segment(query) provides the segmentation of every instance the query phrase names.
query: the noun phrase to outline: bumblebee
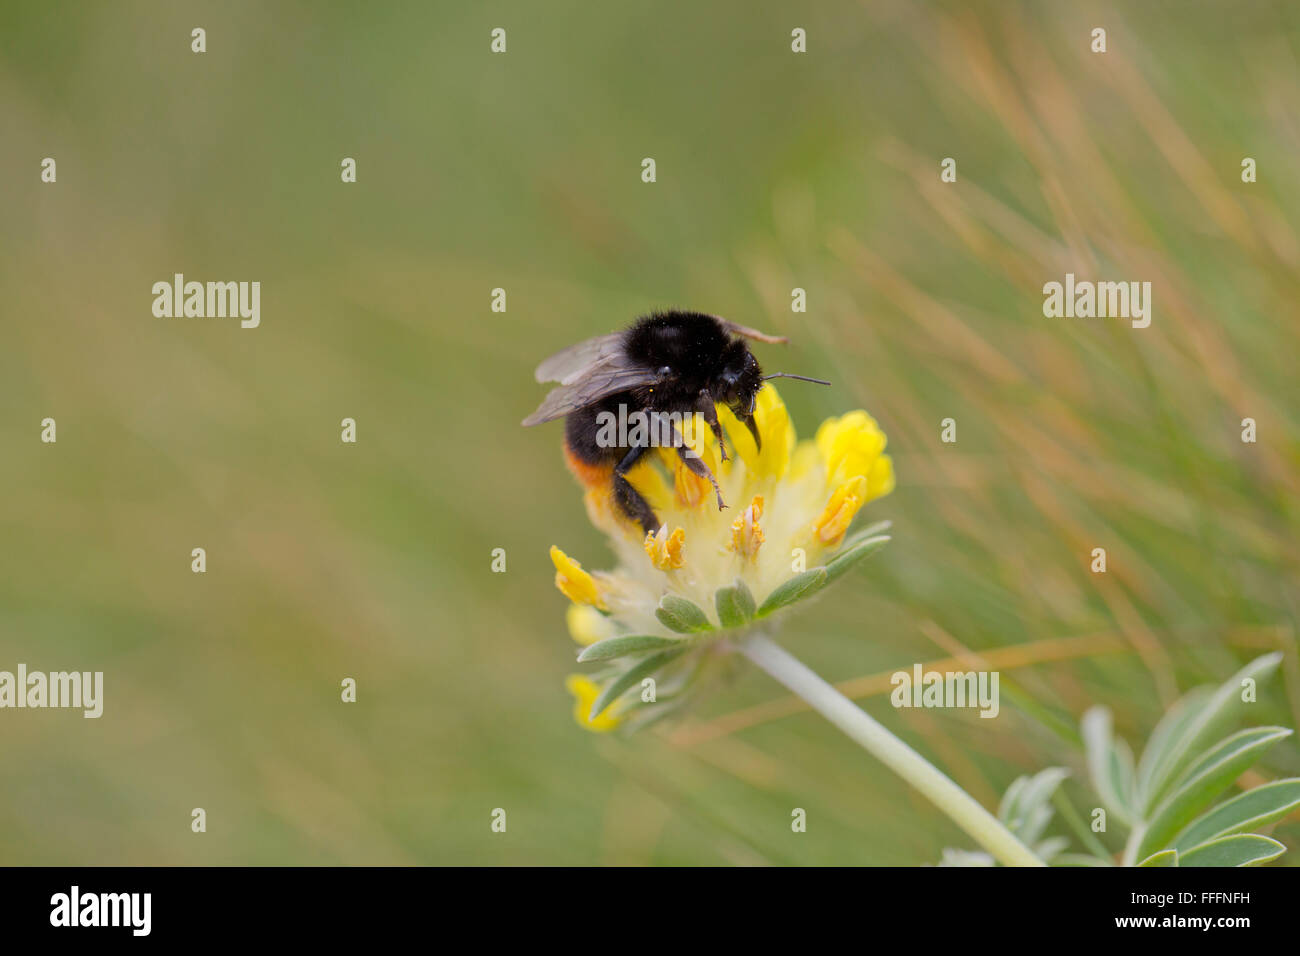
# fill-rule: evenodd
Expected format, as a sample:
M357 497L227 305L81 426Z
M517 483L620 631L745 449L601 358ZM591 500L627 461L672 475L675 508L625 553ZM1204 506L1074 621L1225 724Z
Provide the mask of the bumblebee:
M788 377L825 384L829 382L781 372L765 376L745 340L776 344L788 341L708 314L675 310L642 316L627 329L580 342L544 360L534 372L537 382L559 382L522 425L530 426L565 417L565 457L572 473L588 488L609 489L619 510L651 534L662 526L652 507L625 477L650 448L662 443L673 447L687 468L713 485L719 509L726 508L715 475L674 429L668 432L668 442L655 442L661 433L653 424L699 413L716 438L723 461L729 458L715 406L724 403L752 434L759 448L762 441L753 417L757 394L767 378ZM649 418L652 427L613 437L606 425L612 418L625 421L629 415Z

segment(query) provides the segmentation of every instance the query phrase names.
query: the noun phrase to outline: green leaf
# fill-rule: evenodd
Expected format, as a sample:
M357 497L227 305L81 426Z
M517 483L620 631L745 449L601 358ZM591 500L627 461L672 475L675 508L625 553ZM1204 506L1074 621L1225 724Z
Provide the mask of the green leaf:
M1094 789L1111 812L1123 822L1131 824L1135 816L1131 801L1133 774L1132 755L1126 743L1112 737L1110 710L1098 706L1088 709L1081 721L1081 733L1084 741L1087 763Z
M721 588L715 594L715 604L719 619L723 626L729 628L741 627L754 617L756 609L755 601L752 594L743 581L737 579L734 586Z
M1173 704L1157 724L1149 737L1137 766L1136 783L1139 808L1148 814L1154 808L1148 798L1152 788L1152 775L1157 764L1166 759L1169 750L1186 728L1199 714L1207 700L1213 695L1215 688L1211 686L1201 686L1190 691Z
M1139 867L1179 867L1179 852L1175 849L1168 849L1155 853L1136 864Z
M1032 778L1022 794L1018 814L1009 826L1023 842L1032 843L1040 838L1052 818L1054 811L1049 802L1052 795L1069 773L1067 769L1056 767L1045 769Z
M820 567L802 573L786 581L771 592L757 611L756 617L762 618L777 610L809 597L825 586L827 579L826 568Z
M1223 836L1245 831L1252 831L1285 816L1300 805L1300 778L1290 778L1261 785L1223 802L1194 821L1175 839L1174 845L1183 850Z
M626 691L643 679L649 676L681 654L682 650L668 650L647 658L625 672L605 687L594 703L588 718L593 720Z
M837 554L825 567L827 574L827 584L835 580L864 559L878 551L892 539L887 535L879 535L865 539L847 548L841 549Z
M888 520L883 520L868 525L854 531L844 539L837 554L841 554L865 540L882 534L890 529L892 522Z
M1193 717L1177 728L1163 744L1162 753L1151 763L1149 786L1145 794L1145 807L1148 811L1158 805L1173 786L1179 773L1195 756L1198 751L1220 734L1235 719L1241 700L1242 681L1248 678L1258 682L1270 676L1282 659L1280 651L1254 659L1216 689L1203 703Z
M1035 818L1064 779L1069 776L1069 771L1063 768L1055 767L1046 769L1031 777L1018 777L1008 789L999 809L999 818L1024 841L1032 841L1039 835L1033 832L1033 827L1026 828ZM1041 822L1044 826L1051 815L1050 809Z
M1284 845L1273 839L1255 834L1239 834L1219 838L1200 845L1180 854L1180 864L1184 867L1241 867L1269 861L1281 855L1286 849Z
M656 611L656 616L667 628L679 633L696 633L711 630L712 626L702 609L689 600L673 595L664 595Z
M1058 767L1051 767L1040 772L1031 779L1024 793L1021 803L1022 812L1026 812L1047 803L1057 788L1069 775L1069 770Z
M1217 796L1262 756L1263 752L1279 740L1290 735L1292 731L1279 727L1262 727L1241 731L1226 738L1198 759L1179 780L1173 791L1152 816L1136 854L1139 858L1167 846L1170 839L1192 820Z
M1014 779L1005 792L998 809L998 819L1005 823L1007 823L1014 818L1018 811L1021 795L1031 779L1026 774Z
M1113 862L1085 854L1071 853L1062 853L1053 858L1051 866L1078 867L1103 867L1112 866Z
M584 663L589 662L610 660L628 655L663 650L682 643L682 638L669 638L652 635L623 635L603 640L588 646L579 654L577 660Z

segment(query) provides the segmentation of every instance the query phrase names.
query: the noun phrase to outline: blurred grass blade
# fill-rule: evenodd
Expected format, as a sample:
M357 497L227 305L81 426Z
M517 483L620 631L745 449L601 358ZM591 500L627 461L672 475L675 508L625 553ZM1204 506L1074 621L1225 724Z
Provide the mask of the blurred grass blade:
M1300 804L1300 778L1290 778L1259 786L1222 803L1192 822L1174 841L1175 846L1184 850L1219 837L1243 831L1252 831L1285 816Z

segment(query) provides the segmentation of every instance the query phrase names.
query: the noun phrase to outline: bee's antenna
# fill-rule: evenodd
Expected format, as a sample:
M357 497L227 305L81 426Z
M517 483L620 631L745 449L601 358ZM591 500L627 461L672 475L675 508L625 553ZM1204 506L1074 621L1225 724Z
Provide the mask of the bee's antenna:
M818 384L830 386L832 382L790 373L779 372L763 376L764 380L781 377L790 378Z

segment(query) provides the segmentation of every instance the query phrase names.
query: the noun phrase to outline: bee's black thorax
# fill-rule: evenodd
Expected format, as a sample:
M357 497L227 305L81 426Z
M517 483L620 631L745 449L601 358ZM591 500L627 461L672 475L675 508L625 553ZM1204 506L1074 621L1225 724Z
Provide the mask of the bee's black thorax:
M567 416L565 441L578 460L591 464L617 462L627 453L628 445L602 441L601 418L618 417L621 405L625 416L635 412L675 412L686 415L699 410L702 392L713 401L744 410L752 406L753 397L763 385L761 368L744 342L734 338L711 316L692 312L672 311L644 316L624 333L623 347L628 358L637 364L662 372L652 383L607 396Z
M673 310L644 316L619 337L594 339L554 356L538 368L538 378L563 382L525 425L554 418L556 407L569 407L565 425L566 458L573 473L589 488L609 487L617 510L652 534L662 527L651 505L627 478L652 448L673 448L685 468L712 483L719 509L726 507L717 479L697 454L693 454L680 426L698 413L719 442L722 459L727 460L722 425L714 405L725 405L752 434L756 444L760 439L754 416L757 394L764 384L761 369L742 337L771 341L783 341L705 314Z
M658 382L636 391L644 407L661 411L685 411L695 407L701 391L707 391L718 401L725 401L729 391L740 391L746 400L761 387L761 368L744 342L731 337L713 317L695 312L672 311L652 314L639 319L625 334L624 349L631 359L650 368L667 370Z

